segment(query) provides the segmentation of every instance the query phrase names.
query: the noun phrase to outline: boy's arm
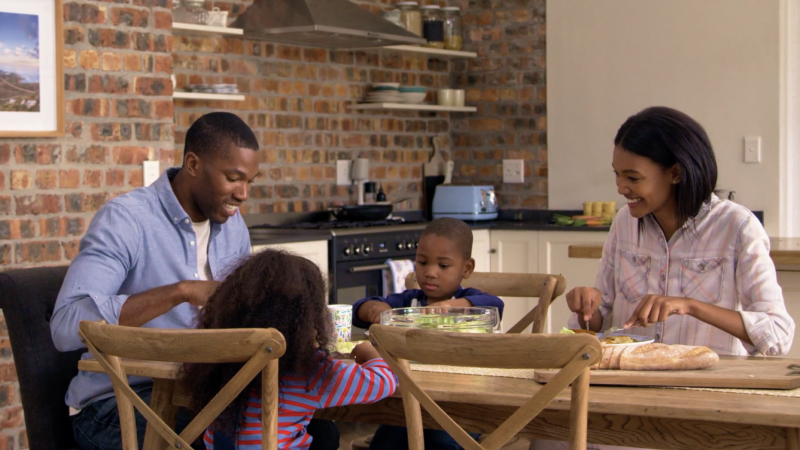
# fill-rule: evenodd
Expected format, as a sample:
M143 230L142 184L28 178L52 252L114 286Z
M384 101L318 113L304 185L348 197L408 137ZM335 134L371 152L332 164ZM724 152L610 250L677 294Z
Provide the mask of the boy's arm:
M490 306L497 307L501 318L503 313L504 303L500 298L483 292L473 288L467 288L456 293L456 300L468 300L472 305L462 305L465 306L474 306L481 307ZM463 306L461 305L451 305L454 306Z
M353 317L352 324L357 327L362 328L367 328L374 323L379 323L381 312L389 309L410 306L412 300L418 296L419 290L407 290L401 293L391 294L386 297L371 297L360 300L353 305Z

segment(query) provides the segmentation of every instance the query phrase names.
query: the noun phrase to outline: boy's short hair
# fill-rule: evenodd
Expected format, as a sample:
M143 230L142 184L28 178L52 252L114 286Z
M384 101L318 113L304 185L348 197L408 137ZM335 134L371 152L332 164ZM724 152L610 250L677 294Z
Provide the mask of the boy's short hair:
M421 237L432 234L438 236L443 237L455 243L465 259L471 258L471 253L473 242L473 236L471 228L462 220L451 218L440 218L434 220L428 224L421 234Z

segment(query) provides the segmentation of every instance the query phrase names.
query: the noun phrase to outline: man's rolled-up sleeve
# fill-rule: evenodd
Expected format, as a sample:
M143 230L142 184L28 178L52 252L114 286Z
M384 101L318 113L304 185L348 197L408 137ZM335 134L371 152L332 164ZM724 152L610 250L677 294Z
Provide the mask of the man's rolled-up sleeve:
M118 324L120 311L128 295L118 295L120 288L127 278L129 270L135 265L140 244L139 240L140 232L136 218L123 206L111 203L100 210L93 219L89 228L80 245L80 252L71 263L57 299L50 322L51 334L56 348L60 351L69 351L86 347L80 341L78 334L78 324L84 320L94 321L103 320L111 324Z

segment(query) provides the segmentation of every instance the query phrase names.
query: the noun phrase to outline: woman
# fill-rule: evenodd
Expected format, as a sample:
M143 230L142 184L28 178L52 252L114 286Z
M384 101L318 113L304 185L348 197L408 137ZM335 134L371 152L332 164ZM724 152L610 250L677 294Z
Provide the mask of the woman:
M634 333L653 337L658 341L669 344L706 345L722 355L782 355L790 349L794 332L794 323L786 310L774 265L769 255L769 239L760 223L747 208L713 195L717 177L717 166L711 145L703 127L684 113L665 107L652 107L630 117L616 133L612 164L618 190L629 202L619 212L605 244L595 288L578 286L567 294L568 307L576 313L570 320L571 326L583 328L588 320L590 330L599 331L612 327L635 328Z
M567 293L567 304L574 313L569 321L570 328L584 328L587 321L592 331L606 330L613 326L631 329L637 335L650 336L666 344L705 345L724 355L784 355L791 346L795 324L786 310L774 265L769 255L769 238L758 220L747 208L713 195L717 177L717 165L708 136L700 124L682 112L667 107L651 107L628 118L615 136L612 165L618 190L627 200L617 215L605 244L595 287L576 287ZM563 449L566 443L537 440L531 448L539 450ZM623 449L604 445L588 445L589 449Z

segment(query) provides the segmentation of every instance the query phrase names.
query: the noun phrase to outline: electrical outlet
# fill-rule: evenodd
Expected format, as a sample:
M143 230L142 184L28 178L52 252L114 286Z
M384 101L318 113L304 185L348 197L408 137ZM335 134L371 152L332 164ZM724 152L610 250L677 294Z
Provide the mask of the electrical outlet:
M503 183L524 183L524 161L520 159L513 160L503 160Z
M757 136L755 137L744 137L744 163L761 163L761 138Z
M351 176L351 168L352 160L336 160L336 185L349 185L352 183Z
M148 186L154 182L160 175L160 165L159 161L143 161L143 185Z

